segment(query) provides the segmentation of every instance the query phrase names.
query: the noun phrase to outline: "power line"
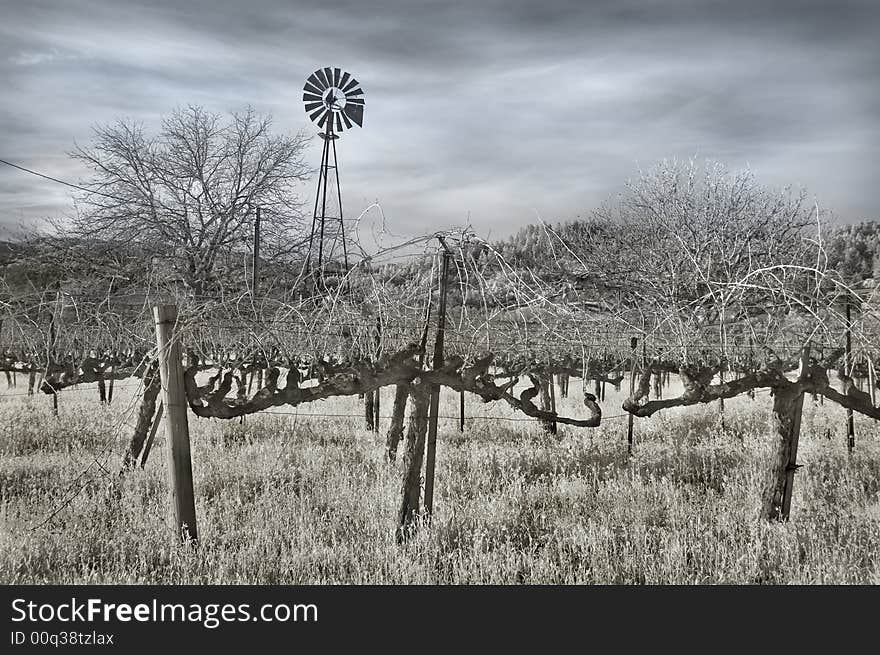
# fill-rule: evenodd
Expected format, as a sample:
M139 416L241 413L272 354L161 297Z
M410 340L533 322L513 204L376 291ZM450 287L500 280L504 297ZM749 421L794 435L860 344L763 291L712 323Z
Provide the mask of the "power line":
M22 171L48 180L60 184L82 191L92 194L103 196L121 202L128 202L127 200L108 194L71 183L33 170L2 159L0 159L0 163L4 164Z

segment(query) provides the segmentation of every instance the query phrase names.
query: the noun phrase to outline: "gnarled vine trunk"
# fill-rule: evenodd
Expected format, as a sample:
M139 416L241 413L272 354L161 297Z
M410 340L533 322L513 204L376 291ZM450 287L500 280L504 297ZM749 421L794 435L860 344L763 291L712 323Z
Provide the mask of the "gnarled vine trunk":
M547 412L554 411L554 403L551 394L552 379L549 380L543 377L535 377L532 384L537 384L539 392L540 409ZM539 419L542 430L549 434L557 435L557 426L555 421L548 419Z
M787 520L789 516L796 463L804 394L803 388L797 384L790 384L773 388L773 400L772 422L776 447L772 462L768 480L763 495L761 517L770 520Z
M410 392L412 407L406 437L403 461L403 473L401 489L401 504L398 516L397 540L400 544L408 539L420 508L421 474L427 429L430 394L430 386L417 377L411 385Z
M123 471L131 469L135 467L139 456L143 448L156 411L156 403L161 387L158 363L157 361L145 371L143 379L144 390L135 428L129 447L125 454L123 462Z
M395 394L391 422L386 439L386 456L390 462L395 462L398 445L403 435L403 426L404 422L406 405L410 392L410 384L398 384L395 388Z

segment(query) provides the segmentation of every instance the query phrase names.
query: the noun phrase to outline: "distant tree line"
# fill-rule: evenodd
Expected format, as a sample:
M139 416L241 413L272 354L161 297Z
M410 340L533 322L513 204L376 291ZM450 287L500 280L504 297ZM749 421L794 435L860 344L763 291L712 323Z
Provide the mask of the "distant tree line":
M524 227L512 236L497 243L495 247L502 256L514 266L559 273L553 257L565 252L563 244L582 244L601 237L610 228L598 219L592 218L561 222L548 229L541 225L531 224ZM880 283L880 220L869 220L854 224L826 226L822 239L828 258L829 268L837 271L845 279L853 283ZM650 225L644 224L644 234L632 234L634 241L650 240Z

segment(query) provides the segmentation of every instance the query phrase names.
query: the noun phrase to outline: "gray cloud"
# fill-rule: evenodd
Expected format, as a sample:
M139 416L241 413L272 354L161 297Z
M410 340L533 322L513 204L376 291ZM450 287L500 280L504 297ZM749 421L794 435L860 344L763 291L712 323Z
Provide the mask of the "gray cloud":
M873 193L880 147L880 50L875 43L880 23L880 7L872 2L670 0L666 2L616 1L353 2L283 1L112 2L108 0L0 2L4 4L0 38L0 69L5 89L0 106L0 156L75 182L87 173L63 156L76 141L87 142L93 125L126 115L153 126L172 107L195 102L221 113L249 104L275 115L278 129L295 131L308 126L300 101L302 80L318 66L335 65L351 70L362 82L367 96L365 128L346 133L340 144L346 211L353 216L378 199L392 232L414 234L470 220L480 233L506 234L539 215L549 221L581 215L616 191L637 169L661 158L699 156L717 159L736 169L749 165L767 185L802 184L846 221L879 216L880 202ZM0 170L0 223L6 225L70 210L66 191L7 168ZM316 139L309 156L316 164L320 156Z

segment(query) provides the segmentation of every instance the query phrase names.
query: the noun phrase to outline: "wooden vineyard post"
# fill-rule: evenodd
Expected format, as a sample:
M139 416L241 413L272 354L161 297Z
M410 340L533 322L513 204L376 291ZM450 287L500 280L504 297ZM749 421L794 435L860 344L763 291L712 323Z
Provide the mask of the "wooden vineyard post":
M463 389L459 393L460 414L459 425L459 429L462 434L465 430L465 393Z
M844 367L847 374L850 374L849 368L852 364L853 360L852 355L851 330L851 305L848 300L845 307L846 326L845 359ZM849 453L853 452L855 446L854 423L853 409L847 407L846 412L847 442L847 448Z
M876 390L876 373L872 357L868 356L866 360L867 362L868 381L870 401L873 407L877 407Z
M380 425L379 421L380 417L381 388L381 387L375 390L374 394L375 394L373 407L374 411L373 430L377 435L380 431Z
M552 373L550 373L548 385L549 386L550 406L551 411L556 415L556 406L555 387ZM557 425L556 421L552 421L551 426L551 434L557 434Z
M257 296L259 281L259 267L260 247L261 207L257 205L255 214L254 231L253 261L252 264L252 293L255 298Z
M373 391L370 391L363 394L364 406L364 411L365 429L369 432L373 432L375 429L374 420L375 422L375 395Z
M638 344L638 337L631 337L631 348L632 352L630 368L630 398L635 394L635 375L636 371L635 362L635 354ZM628 414L627 443L627 454L632 456L633 448L634 415L631 413Z
M433 385L430 391L430 401L428 419L427 446L425 466L425 485L424 489L425 499L424 505L426 514L431 515L433 508L433 494L436 458L436 444L440 389L439 385ZM451 254L443 243L444 249L440 279L440 292L438 310L438 322L433 357L433 370L442 369L444 362L444 356L443 352L444 344L445 320L448 284L448 273Z
M165 425L166 445L173 523L176 534L183 541L197 541L197 533L189 434L188 430L187 403L184 384L180 342L175 338L175 326L177 319L177 308L173 305L159 305L154 308L154 313Z
M373 425L374 432L378 435L380 431L381 395L381 386L375 390L375 397L373 407L374 412ZM381 316L377 316L376 323L376 334L375 338L376 350L376 358L378 362L381 357L382 335L382 327Z

